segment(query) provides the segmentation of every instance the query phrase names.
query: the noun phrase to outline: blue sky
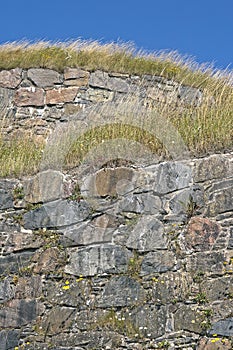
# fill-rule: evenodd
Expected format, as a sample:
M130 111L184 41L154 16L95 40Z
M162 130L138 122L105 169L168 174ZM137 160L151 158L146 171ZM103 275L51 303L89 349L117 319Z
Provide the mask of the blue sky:
M134 42L137 48L152 51L164 49L175 50L182 54L187 54L194 57L198 63L213 62L217 68L226 68L230 63L233 69L233 0L29 0L3 0L0 7L0 43L25 39L32 40L42 39L47 40L63 40L79 38L99 40L103 42L117 41L117 40Z

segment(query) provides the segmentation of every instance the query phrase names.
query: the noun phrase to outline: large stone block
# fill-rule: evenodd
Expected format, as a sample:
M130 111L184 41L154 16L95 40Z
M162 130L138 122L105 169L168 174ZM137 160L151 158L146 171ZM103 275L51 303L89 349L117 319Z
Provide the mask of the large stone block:
M202 100L202 93L199 89L188 86L180 85L178 91L178 98L179 98L181 103L188 105L191 105L198 106L201 104Z
M90 208L86 201L75 202L66 200L58 200L53 202L47 203L36 209L28 212L23 216L24 226L27 229L52 228L62 227L78 223L88 218L90 212Z
M164 231L164 227L161 221L158 220L152 216L143 216L140 220L132 230L126 243L127 248L136 249L142 252L151 251L158 249L163 249L167 248L168 241Z
M165 162L158 165L152 166L145 169L145 173L144 180L140 179L140 182L144 181L146 183L142 186L144 187L153 189L156 193L163 194L169 193L174 191L188 187L192 181L192 168L189 166L180 162Z
M63 186L64 178L63 174L58 171L50 170L46 170L48 171L41 172L36 175L35 176L24 181L23 185L25 197L24 198L27 202L34 203L43 203L55 200L60 198L64 195L64 191Z
M4 309L0 309L0 327L5 328L18 328L31 322L36 319L36 317L45 309L39 304L38 304L36 300L25 299L19 300L20 299L15 299L10 301L6 304L5 305Z
M90 86L106 89L107 89L119 92L126 93L129 91L129 87L128 83L124 80L120 78L113 77L109 77L108 73L106 73L101 71L97 71L92 73L91 74L89 82Z
M62 79L60 74L57 72L53 70L40 68L33 68L29 69L27 74L29 79L37 86L40 87L48 87L52 86L56 84L60 84L62 83Z
M44 93L43 89L39 88L31 87L26 87L24 88L19 88L16 92L14 97L14 101L15 105L20 107L25 106L44 106Z
M49 312L48 316L43 318L41 325L43 331L47 334L52 335L59 334L65 330L67 330L72 323L74 319L75 313L76 308L64 307L56 306Z
M18 330L3 330L1 331L0 332L0 349L3 350L10 350L15 349L18 344L20 335Z
M116 307L120 306L124 307L127 306L131 306L139 303L143 303L145 295L144 291L142 287L139 282L132 278L125 276L121 276L119 277L114 277L106 284L103 292L98 302L98 306L106 308L109 307Z
M0 282L0 304L5 302L13 298L14 296L14 290L10 283L9 279L6 278L5 280L1 281Z
M209 218L196 217L192 217L188 224L187 232L185 235L185 242L188 249L191 249L195 251L205 251L212 250L221 230L220 226L215 222L208 219Z
M142 262L141 269L141 273L139 273L143 276L148 275L152 275L156 273L164 272L168 271L175 270L177 269L175 256L172 252L168 251L164 251L160 250L162 251L151 252L145 255Z
M69 264L65 268L65 272L70 274L87 276L102 275L107 273L111 274L118 273L122 273L127 271L128 263L129 259L132 255L128 250L124 249L119 246L110 244L105 244L97 246L82 248L77 251L73 250L70 255L70 260Z
M65 82L64 80L64 85L69 86L77 86L79 87L88 85L90 73L86 71L79 68L74 68L66 67L64 71L64 76Z
M49 90L46 91L46 104L49 105L58 104L63 103L70 102L74 101L78 91L78 87L66 87L68 88L61 87L61 88Z
M229 160L225 157L222 155L213 155L207 158L195 160L194 173L194 181L197 182L201 182L213 179L223 178L223 177L228 175L230 166Z

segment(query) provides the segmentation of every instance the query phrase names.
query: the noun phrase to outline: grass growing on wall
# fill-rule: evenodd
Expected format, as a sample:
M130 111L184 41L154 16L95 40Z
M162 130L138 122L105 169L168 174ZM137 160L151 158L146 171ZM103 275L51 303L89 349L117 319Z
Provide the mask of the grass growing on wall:
M209 153L233 150L233 87L232 72L218 72L198 67L174 54L146 55L136 53L132 47L125 45L101 45L95 42L78 42L68 44L61 43L52 45L48 43L39 43L32 45L14 43L0 46L0 69L39 67L44 67L56 69L62 71L65 66L80 67L93 70L98 69L108 71L142 75L147 74L161 75L187 85L199 87L203 93L202 101L199 106L192 105L188 106L182 105L178 106L171 103L155 102L148 107L150 111L158 113L171 123L179 133L191 156L205 155ZM128 121L131 117L126 115L125 122L93 128L82 135L73 143L65 159L64 167L68 168L79 164L84 159L87 152L105 140L120 138L136 141L143 144L153 152L167 156L165 146L153 135L149 132L131 125ZM31 174L37 171L41 163L44 145L36 140L33 136L24 138L15 136L7 142L3 141L0 134L0 177Z

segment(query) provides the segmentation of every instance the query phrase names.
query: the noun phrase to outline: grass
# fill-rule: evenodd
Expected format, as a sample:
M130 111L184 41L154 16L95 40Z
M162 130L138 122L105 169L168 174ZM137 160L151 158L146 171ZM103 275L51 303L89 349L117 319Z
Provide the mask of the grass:
M69 131L63 135L59 135L59 143L55 143L54 151L50 152L48 164L52 165L60 161L56 157L59 152L64 155L62 165L65 169L79 165L89 152L107 141L122 139L141 144L155 154L169 158L169 151L166 146L170 143L176 142L175 136L179 137L189 152L189 156L199 156L233 149L233 76L231 71L217 71L204 65L199 66L191 61L180 56L176 53L158 53L148 55L141 52L137 52L132 45L124 44L111 44L101 45L96 42L87 42L78 41L70 43L60 43L54 44L43 42L34 44L22 43L13 43L0 46L0 69L40 67L56 69L61 72L67 67L81 67L93 71L100 68L105 71L141 75L159 75L176 81L182 84L200 88L203 94L202 103L198 106L193 105L187 106L158 101L149 104L138 125L133 122L138 114L132 107L134 103L131 96L127 96L124 102L124 116L118 120L117 114L123 113L119 109L109 110L107 106L102 112L106 115L113 113L116 117L111 124L102 125L97 123L89 124L86 129L82 127L80 132L75 131L74 135ZM11 140L3 141L3 132L0 138L0 177L24 175L34 173L40 168L45 144L38 140L32 135L25 138L14 136ZM165 135L167 129L170 140L156 137ZM63 145L64 139L68 140L68 147ZM66 151L60 152L62 146ZM158 113L162 118L157 118ZM122 154L124 157L124 146ZM160 132L156 128L156 124Z

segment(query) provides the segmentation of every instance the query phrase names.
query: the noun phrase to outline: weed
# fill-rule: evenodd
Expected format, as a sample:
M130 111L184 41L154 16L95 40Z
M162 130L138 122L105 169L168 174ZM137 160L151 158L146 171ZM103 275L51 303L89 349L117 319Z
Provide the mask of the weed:
M203 292L199 292L195 297L194 300L199 304L204 304L208 302L206 295L207 294Z
M170 344L167 340L162 340L164 341L159 342L157 345L159 349L165 349L169 348Z
M128 274L132 277L136 278L137 279L139 278L140 270L141 269L142 257L141 258L136 250L134 250L133 253L133 257L130 258L128 264Z

